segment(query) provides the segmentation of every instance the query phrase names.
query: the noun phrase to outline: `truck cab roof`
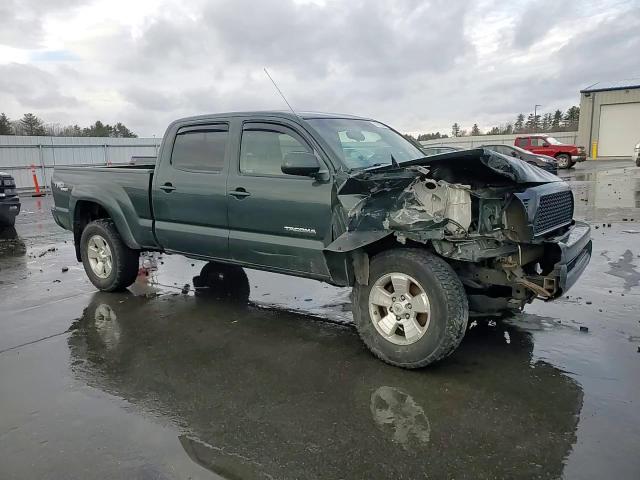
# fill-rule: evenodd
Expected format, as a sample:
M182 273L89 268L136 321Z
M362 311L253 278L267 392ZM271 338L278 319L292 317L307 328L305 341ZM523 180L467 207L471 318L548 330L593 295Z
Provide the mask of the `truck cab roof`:
M282 110L265 110L263 111L252 111L226 112L206 114L184 117L176 120L171 124L195 121L203 121L234 117L270 117L284 119L294 121L322 118L347 119L372 120L371 118L345 114L324 112L303 111L294 113L290 111Z

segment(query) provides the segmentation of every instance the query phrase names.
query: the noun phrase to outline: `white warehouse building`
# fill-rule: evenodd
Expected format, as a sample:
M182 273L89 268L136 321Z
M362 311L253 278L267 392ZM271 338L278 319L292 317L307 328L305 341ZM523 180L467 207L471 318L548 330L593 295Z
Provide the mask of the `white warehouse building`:
M580 113L578 140L578 145L584 145L590 157L630 157L633 153L634 147L640 140L640 78L630 80L607 82L599 82L581 90Z

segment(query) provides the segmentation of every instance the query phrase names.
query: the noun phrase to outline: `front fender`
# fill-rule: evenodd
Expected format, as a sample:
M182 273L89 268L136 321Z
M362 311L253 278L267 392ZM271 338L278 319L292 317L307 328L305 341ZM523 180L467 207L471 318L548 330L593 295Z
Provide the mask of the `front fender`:
M339 286L351 286L357 280L361 283L366 283L366 277L368 277L368 259L366 255L358 255L364 252L364 248L385 238L391 236L393 232L386 230L372 230L370 231L349 231L345 232L324 248L323 251L332 280L332 283Z

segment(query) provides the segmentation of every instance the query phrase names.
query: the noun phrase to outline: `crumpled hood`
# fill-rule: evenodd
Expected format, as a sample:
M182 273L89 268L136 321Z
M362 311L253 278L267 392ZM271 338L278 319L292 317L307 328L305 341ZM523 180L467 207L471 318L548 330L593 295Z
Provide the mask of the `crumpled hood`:
M458 183L470 185L474 188L482 188L492 186L504 186L516 184L543 184L563 181L559 177L538 167L512 157L507 156L482 148L478 148L431 156L404 163L398 166L388 165L356 172L352 174L340 189L339 193L344 194L355 193L360 189L356 186L369 183L379 184L382 180L385 184L390 182L407 185L418 173L418 167L423 166L428 168L430 172L430 177L436 180L444 180L450 183Z
M488 150L482 149L476 149L462 152L463 153L470 153L472 157L476 156L480 162L495 172L517 183L537 183L542 184L563 181L559 177L534 165L532 165L521 160Z
M349 173L337 192L345 217L345 224L347 232L364 231L401 231L412 230L427 231L442 236L448 231L467 231L470 225L469 215L471 206L469 196L485 197L483 209L489 211L480 221L490 214L499 219L508 194L547 184L566 185L560 178L538 167L514 158L480 148L427 157L395 166L390 165ZM422 185L428 189L420 194L415 190ZM494 228L491 223L481 225L485 230Z

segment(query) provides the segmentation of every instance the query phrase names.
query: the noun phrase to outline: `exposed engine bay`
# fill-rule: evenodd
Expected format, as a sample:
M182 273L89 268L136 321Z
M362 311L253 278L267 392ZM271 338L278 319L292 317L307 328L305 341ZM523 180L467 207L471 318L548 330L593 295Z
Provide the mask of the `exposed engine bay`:
M428 247L449 262L465 286L472 311L482 314L520 308L535 298L550 300L562 294L562 288L557 283L554 271L563 257L563 251L559 244L567 239L573 228L573 196L569 186L556 176L524 162L482 149L476 149L434 156L418 161L355 172L343 183L338 194L346 213L345 230L327 249L344 252L363 245L363 237L375 242L392 239L405 245Z

